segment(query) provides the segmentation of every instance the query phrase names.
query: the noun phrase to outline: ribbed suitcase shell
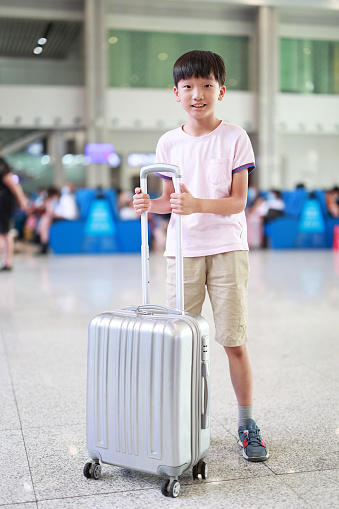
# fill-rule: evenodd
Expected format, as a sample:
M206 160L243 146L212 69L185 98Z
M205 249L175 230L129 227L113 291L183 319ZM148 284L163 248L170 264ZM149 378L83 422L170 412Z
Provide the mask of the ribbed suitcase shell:
M209 410L207 401L209 353L208 323L199 315L169 313L143 314L129 309L100 314L91 321L89 328L87 406L87 444L89 456L93 460L156 474L175 477L207 456L210 443ZM139 310L144 313L142 305Z
M208 470L201 471L201 460L208 455L210 443L209 402L209 329L207 321L199 315L183 313L183 264L181 242L181 216L177 216L177 246L176 257L177 279L177 310L148 304L149 264L147 213L142 216L142 275L143 305L104 313L94 317L89 326L87 393L87 443L88 453L94 464L86 464L83 472L86 477L97 477L95 469L100 462L170 477L173 485L165 484L162 489L163 493L178 496L180 486L176 479L188 468L198 466L203 478ZM147 192L146 175L158 170L173 172L176 192L180 191L179 185L180 179L178 168L170 165L152 165L141 169L141 185L143 192Z

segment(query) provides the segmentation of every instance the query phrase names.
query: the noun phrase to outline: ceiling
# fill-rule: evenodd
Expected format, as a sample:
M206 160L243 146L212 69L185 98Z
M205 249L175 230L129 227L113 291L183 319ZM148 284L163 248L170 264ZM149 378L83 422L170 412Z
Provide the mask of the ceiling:
M13 58L17 57L24 58L37 58L62 59L67 57L72 48L74 41L78 39L82 31L82 23L73 21L59 21L39 19L35 20L29 19L5 18L0 19L0 57L6 57ZM47 44L41 45L42 51L38 56L33 53L34 48L38 46L38 40L43 37L47 38Z

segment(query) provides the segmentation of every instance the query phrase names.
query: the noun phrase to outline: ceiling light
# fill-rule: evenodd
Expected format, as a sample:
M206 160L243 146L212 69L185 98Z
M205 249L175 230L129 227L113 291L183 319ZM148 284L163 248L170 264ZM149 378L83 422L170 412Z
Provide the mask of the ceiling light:
M39 37L38 43L39 45L43 45L46 44L47 40L45 37L41 37L40 39Z
M158 59L162 61L167 60L168 58L168 54L166 53L159 53L158 55Z
M37 55L41 54L43 50L43 48L39 46L38 46L34 48L33 53Z

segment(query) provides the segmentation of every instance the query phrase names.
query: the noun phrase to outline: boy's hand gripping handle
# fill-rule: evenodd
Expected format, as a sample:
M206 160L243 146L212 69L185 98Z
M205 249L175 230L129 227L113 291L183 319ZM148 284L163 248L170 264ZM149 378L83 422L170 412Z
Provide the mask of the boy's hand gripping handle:
M176 213L176 308L184 313L184 295L183 272L182 232L182 216ZM142 291L143 305L149 304L149 253L148 230L148 212L141 213L141 222L142 244L141 249L142 271ZM174 174L174 187L176 193L181 193L180 185L181 180L181 176L179 167L160 163L142 167L140 173L140 186L143 193L147 194L147 174L157 172L165 172Z

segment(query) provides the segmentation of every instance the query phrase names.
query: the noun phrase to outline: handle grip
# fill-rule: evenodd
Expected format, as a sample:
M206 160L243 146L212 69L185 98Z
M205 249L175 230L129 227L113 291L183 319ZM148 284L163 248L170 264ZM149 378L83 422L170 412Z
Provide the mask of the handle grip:
M139 315L168 314L181 314L181 312L176 310L171 309L164 306L156 305L148 304L150 305L130 306L129 306L124 309L132 311Z
M184 295L183 272L182 232L182 216L178 214L176 217L176 308L184 314ZM142 244L141 248L142 268L142 291L143 305L149 305L149 253L148 230L148 212L141 213L141 222ZM147 194L147 175L151 173L159 172L174 173L174 187L176 193L181 193L180 187L181 175L179 167L161 163L144 166L140 171L140 186L143 194Z

